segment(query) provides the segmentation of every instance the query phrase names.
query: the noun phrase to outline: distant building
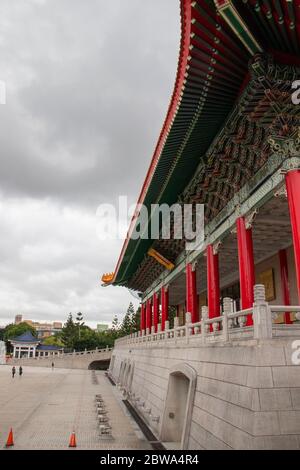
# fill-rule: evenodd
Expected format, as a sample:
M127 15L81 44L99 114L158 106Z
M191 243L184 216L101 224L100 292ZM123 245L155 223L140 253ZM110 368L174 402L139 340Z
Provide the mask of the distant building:
M22 315L16 315L15 318L15 324L17 325L21 323L22 322L24 322L33 327L36 329L37 333L39 339L43 339L51 336L62 331L62 322L45 323L35 322L31 320L27 320L23 319Z
M22 315L16 315L15 318L15 324L17 325L22 322Z
M13 357L18 359L23 358L31 358L47 356L53 355L57 355L58 353L63 351L63 348L52 345L43 345L39 339L33 336L31 332L28 331L21 335L10 340L9 341L13 347Z
M97 330L98 332L102 332L108 330L109 325L107 324L97 324Z

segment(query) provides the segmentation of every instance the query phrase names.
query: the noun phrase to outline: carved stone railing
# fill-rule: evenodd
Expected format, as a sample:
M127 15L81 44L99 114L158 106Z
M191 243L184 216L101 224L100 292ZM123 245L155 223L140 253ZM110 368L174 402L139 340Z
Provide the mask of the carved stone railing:
M8 362L14 360L22 361L31 360L29 361L36 360L40 361L47 360L52 359L52 358L56 360L59 359L74 358L78 357L87 356L89 355L92 356L105 353L111 352L113 348L112 348L106 347L108 348L103 349L87 350L77 352L75 351L68 353L57 351L50 354L50 350L48 355L38 356L27 358L29 357L15 358L9 358Z
M108 348L108 347L104 349L99 349L97 348L94 350L75 351L69 353L65 353L63 352L58 354L56 357L60 358L64 358L69 357L76 356L95 355L101 353L106 353L113 350L111 349L113 348ZM38 358L41 359L46 359L50 357L51 356L42 356Z
M228 298L223 298L223 313L219 317L209 318L207 307L202 307L202 320L195 323L191 323L191 314L186 312L186 323L182 326L178 326L178 321L175 317L174 328L169 329L169 322L166 322L165 331L161 331L160 324L156 333L152 330L152 334L146 334L136 333L116 340L115 347L120 347L129 345L133 346L138 345L144 347L162 346L162 344L177 343L190 343L199 342L204 345L216 342L227 342L246 339L250 338L255 339L270 339L274 337L288 335L300 335L300 323L286 324L275 324L276 314L284 312L294 312L298 321L300 321L300 306L280 306L270 305L265 298L265 287L257 284L254 288L254 302L253 307L235 312L234 312L232 299ZM248 326L247 317L253 318L253 325Z

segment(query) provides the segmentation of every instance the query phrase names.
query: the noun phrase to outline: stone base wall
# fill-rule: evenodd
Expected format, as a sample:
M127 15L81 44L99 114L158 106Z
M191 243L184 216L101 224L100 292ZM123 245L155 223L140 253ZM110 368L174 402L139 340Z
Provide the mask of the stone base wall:
M120 346L114 349L109 372L140 415L146 422L158 439L162 437L162 432L170 374L188 365L195 371L196 389L193 398L190 424L187 428L187 449L300 449L300 365L293 365L292 355L295 351L292 339L277 338L263 341L247 340L234 345L186 346L170 345L160 348L140 346Z
M110 359L111 355L111 351L99 353L91 354L74 355L60 356L56 356L44 358L39 358L10 359L6 364L13 366L13 365L17 366L22 365L22 366L51 367L53 361L55 368L76 369L87 369L92 362L101 360L106 361Z

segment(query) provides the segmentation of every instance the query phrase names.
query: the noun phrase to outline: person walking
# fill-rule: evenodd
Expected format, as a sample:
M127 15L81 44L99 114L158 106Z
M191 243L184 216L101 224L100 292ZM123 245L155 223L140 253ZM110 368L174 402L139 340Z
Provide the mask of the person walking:
M22 366L20 366L19 369L19 375L21 378L23 371Z
M54 368L54 362L52 362L51 367L52 365L52 371Z
M16 371L16 369L14 365L12 368L12 378L14 378Z

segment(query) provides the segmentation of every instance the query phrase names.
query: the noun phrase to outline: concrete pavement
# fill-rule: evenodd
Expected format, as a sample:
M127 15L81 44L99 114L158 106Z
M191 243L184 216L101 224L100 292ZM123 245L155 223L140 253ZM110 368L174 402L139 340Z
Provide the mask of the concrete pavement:
M121 400L118 390L110 384L102 371L58 369L23 367L23 377L16 376L12 379L10 366L0 366L0 448L4 447L10 427L13 427L15 444L14 449L67 449L71 432L75 429L78 449L150 449L150 446L128 413ZM101 394L104 400L112 428L113 440L108 440L100 436L96 416L95 403L94 399L96 394ZM96 374L96 380L92 379L92 374Z

